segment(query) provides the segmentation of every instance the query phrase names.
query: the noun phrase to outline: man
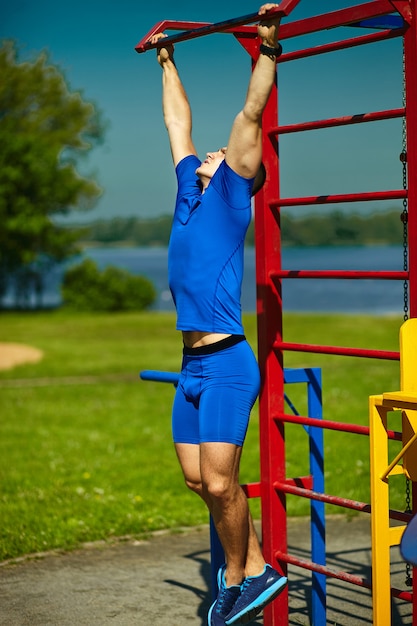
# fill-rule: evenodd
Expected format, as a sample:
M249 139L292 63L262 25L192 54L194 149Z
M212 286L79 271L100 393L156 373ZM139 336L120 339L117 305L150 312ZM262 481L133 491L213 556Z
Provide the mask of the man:
M265 172L262 165L262 115L275 79L276 59L281 50L277 40L279 18L261 19L278 4L267 3L259 9L260 55L251 77L243 110L235 118L227 147L207 153L204 162L198 160L193 142L191 109L174 61L172 45L163 47L162 33L151 38L151 43L160 43L156 56L163 71L163 113L178 181L178 190L168 255L170 287L177 310L177 329L182 331L184 347L182 368L173 408L172 424L175 447L187 486L202 498L210 511L225 553L226 563L218 572L219 594L209 611L208 626L220 626L247 623L285 588L287 579L265 563L250 515L246 498L239 484L239 465L251 409L259 392L260 380L256 359L244 336L241 318L240 294L242 281L244 240L251 217L251 196L263 183Z

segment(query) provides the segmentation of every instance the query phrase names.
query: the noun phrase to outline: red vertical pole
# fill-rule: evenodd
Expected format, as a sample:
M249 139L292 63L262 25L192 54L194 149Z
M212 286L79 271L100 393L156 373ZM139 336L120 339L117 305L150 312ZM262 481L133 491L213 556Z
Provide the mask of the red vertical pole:
M277 124L278 114L278 91L275 83L263 117L263 159L267 172L267 179L263 189L255 199L255 226L257 294L258 336L258 355L262 378L262 385L259 404L260 434L260 469L262 517L262 545L265 559L285 575L287 570L286 563L277 563L275 555L277 549L287 553L286 518L285 494L276 492L273 486L275 481L285 480L285 444L283 423L278 423L273 419L274 415L284 410L284 378L282 353L277 353L273 347L274 341L282 339L282 305L281 282L273 282L270 277L272 270L281 269L281 239L279 209L271 210L269 203L279 196L279 181L277 140L269 138L266 131ZM264 612L264 626L286 626L288 622L288 594L286 589Z
M404 35L405 75L406 125L407 142L408 196L408 242L409 292L409 309L410 317L417 317L417 82L416 78L417 74L417 0L410 0L411 14L412 18ZM413 568L413 596L412 625L417 626L417 569ZM413 483L412 493L413 507L413 512L417 511L417 484Z
M279 163L277 139L268 137L268 130L276 126L278 121L278 91L276 79L263 116L263 160L267 173L266 181L262 189L255 197L255 238L257 301L258 359L261 372L262 384L259 400L260 474L262 529L262 546L265 560L286 575L288 565L284 562L277 562L275 555L278 550L287 553L286 505L285 494L274 489L274 483L285 479L285 452L284 423L273 420L273 416L284 412L284 373L282 352L277 352L273 347L274 341L282 339L282 305L281 282L270 280L271 272L281 269L281 236L279 210L270 208L270 203L279 196ZM287 588L277 599L264 609L264 626L288 626L289 613ZM259 40L251 35L240 34L235 37L251 56L253 68L259 54Z
M409 284L409 297L410 317L417 317L417 78L417 0L410 0L412 18L404 36L405 68L406 118L407 146L408 184L408 220Z

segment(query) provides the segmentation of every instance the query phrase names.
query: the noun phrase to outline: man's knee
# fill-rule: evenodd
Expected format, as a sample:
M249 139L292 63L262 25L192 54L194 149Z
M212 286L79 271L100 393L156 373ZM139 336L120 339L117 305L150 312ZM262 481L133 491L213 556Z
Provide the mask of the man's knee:
M240 487L229 477L217 476L212 478L203 484L203 488L208 495L213 499L220 500L227 500L233 496L237 488Z
M203 491L202 483L199 480L198 482L185 478L185 483L188 489L192 491L201 496Z

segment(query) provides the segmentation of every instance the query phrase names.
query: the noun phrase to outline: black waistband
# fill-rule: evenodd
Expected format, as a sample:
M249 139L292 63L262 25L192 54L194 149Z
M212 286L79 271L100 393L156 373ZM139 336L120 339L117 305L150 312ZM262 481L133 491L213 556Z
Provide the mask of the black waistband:
M184 345L183 350L183 355L195 356L212 354L222 350L226 349L235 345L245 340L246 339L245 335L231 335L214 343L201 346L194 348L190 348Z

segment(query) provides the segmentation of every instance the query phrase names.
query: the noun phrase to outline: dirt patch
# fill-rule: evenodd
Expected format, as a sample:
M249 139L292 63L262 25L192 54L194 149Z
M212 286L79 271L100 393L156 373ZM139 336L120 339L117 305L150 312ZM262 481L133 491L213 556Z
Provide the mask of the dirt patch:
M39 361L43 358L43 352L36 348L22 344L12 343L0 343L0 370L12 369L17 366L28 363L35 363Z

